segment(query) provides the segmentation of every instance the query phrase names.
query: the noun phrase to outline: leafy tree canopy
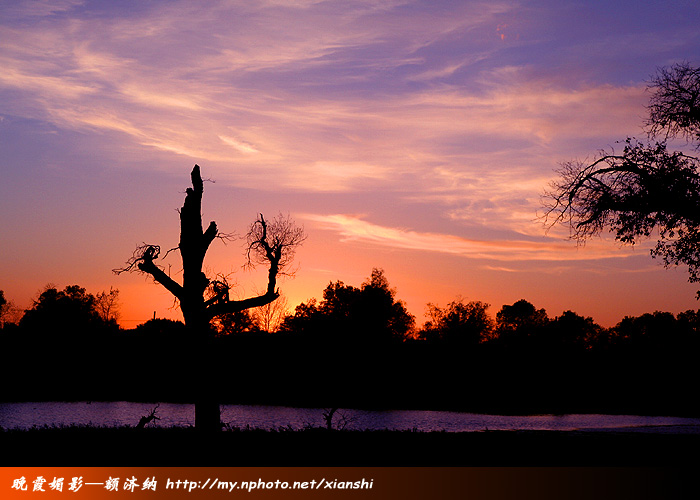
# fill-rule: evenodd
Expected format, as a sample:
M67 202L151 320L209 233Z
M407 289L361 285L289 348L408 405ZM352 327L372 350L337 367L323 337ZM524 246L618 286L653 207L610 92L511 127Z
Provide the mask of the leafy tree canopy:
M407 311L403 302L395 298L395 290L390 287L382 269L375 268L367 281L359 288L345 284L341 281L331 282L323 292L323 299L320 303L313 299L296 307L294 315L286 317L281 327L282 331L299 333L314 337L337 340L371 342L404 339L414 328L415 318Z
M603 331L602 327L594 322L593 318L582 316L570 310L567 310L557 317L550 321L549 327L545 331L545 335L542 342L553 349L589 349L594 347L598 343Z
M430 319L425 323L420 337L430 340L438 339L449 342L463 344L476 344L489 339L494 329L494 322L487 312L489 304L477 301L464 302L461 298L447 304L446 308L441 308L431 302L427 306L427 314Z
M538 309L531 303L522 299L511 305L503 305L501 309L496 315L496 332L497 340L500 344L505 345L519 346L524 344L532 337L542 331L549 321L548 315L544 309Z
M48 285L39 295L30 309L26 310L24 315L20 321L19 326L37 335L48 335L58 334L71 336L76 335L90 335L98 332L117 328L116 321L112 319L106 319L101 316L96 297L77 285L66 286L62 291L51 285Z
M651 95L647 125L650 142L645 143L629 137L622 142L622 151L604 151L591 163L576 160L561 164L558 179L551 184L551 190L545 194L545 221L550 226L561 223L569 226L571 237L581 242L606 230L611 231L620 242L631 244L657 233L657 243L651 255L661 258L665 266L688 265L690 282L700 282L700 160L697 155L669 149L668 140L675 138L684 138L696 152L700 146L700 69L684 63L660 70L648 85Z
M160 318L153 318L135 327L134 332L138 335L153 338L168 338L172 340L173 337L180 336L184 336L185 332L185 326L183 322L175 320Z

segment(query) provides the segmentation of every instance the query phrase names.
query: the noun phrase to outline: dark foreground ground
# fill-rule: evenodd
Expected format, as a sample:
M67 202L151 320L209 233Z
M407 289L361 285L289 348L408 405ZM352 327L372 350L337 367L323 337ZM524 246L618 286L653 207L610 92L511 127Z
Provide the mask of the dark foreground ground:
M268 431L256 430L227 431L214 435L203 435L191 428L128 428L65 427L27 430L0 430L0 453L4 466L249 466L360 466L365 467L384 466L475 466L484 467L525 466L548 467L570 466L675 467L696 469L700 463L700 434L646 432L532 431L491 431L458 433L393 431L330 431L319 429Z

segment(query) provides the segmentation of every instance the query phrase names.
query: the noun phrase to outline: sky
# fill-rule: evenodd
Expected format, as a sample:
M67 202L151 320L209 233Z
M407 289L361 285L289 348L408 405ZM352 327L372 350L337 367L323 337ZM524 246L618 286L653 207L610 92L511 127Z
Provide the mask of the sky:
M658 68L682 61L700 65L700 4L696 0L628 1L251 0L170 1L0 0L0 289L17 305L26 309L48 283L60 288L77 283L93 293L116 288L120 290L122 326L129 328L154 317L182 318L167 291L140 274L113 274L142 242L173 249L179 240L178 212L195 162L206 179L203 206L204 225L214 219L221 231L243 235L258 214L291 216L308 236L295 258L295 277L281 280L280 287L290 306L318 297L330 281L359 286L379 267L421 326L427 302L443 306L457 298L487 302L493 315L503 306L524 298L554 317L569 309L610 327L625 317L661 310L675 313L699 307L685 268L667 270L648 255L653 242L623 247L607 234L579 246L568 238L568 229L542 225L542 198L562 161L589 159L630 136L643 138L649 80ZM265 271L246 271L241 239L213 245L204 264L209 273L230 274L240 299L265 288ZM175 279L181 279L178 256L171 253L164 265Z

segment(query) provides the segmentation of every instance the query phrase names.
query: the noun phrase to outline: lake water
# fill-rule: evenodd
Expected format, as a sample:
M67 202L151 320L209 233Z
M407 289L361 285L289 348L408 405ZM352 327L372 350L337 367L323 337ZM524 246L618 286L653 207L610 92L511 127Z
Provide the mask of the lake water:
M667 432L700 433L700 418L658 417L622 415L573 414L561 415L504 416L442 411L413 411L403 410L391 411L339 410L349 422L346 428L362 430L366 429L379 430L383 429L456 432L461 431L504 430L629 430L652 432ZM156 404L127 402L26 402L22 403L0 403L0 427L6 429L39 427L56 425L135 426L141 417L148 414ZM307 426L324 426L323 409L296 408L268 406L222 405L222 421L233 427L245 428L274 429L285 427L301 429ZM162 427L179 426L190 426L194 424L194 405L163 403L156 410L160 420L155 424Z

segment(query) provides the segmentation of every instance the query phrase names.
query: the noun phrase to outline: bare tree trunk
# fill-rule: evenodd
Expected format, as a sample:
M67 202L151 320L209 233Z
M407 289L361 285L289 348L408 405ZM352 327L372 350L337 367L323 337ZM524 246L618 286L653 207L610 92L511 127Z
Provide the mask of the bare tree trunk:
M196 359L194 376L197 382L198 392L195 402L195 428L206 432L220 430L219 403L214 386L214 377L210 360L211 352L208 348L212 334L210 328L204 297L204 292L210 282L202 271L204 258L209 246L217 234L216 224L211 222L205 233L202 226L201 207L203 184L199 168L196 165L191 174L192 188L187 189L184 203L180 212L181 230L179 247L183 265L183 293L180 304L186 324L196 345Z

